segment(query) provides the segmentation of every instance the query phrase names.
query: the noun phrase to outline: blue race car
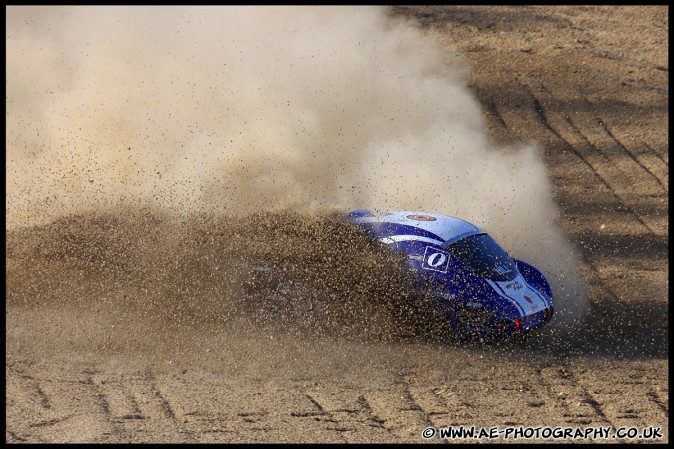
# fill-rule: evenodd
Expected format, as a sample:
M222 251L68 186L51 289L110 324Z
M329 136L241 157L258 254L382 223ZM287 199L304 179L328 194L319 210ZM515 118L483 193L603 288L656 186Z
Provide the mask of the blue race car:
M431 286L430 302L442 315L456 335L461 338L490 340L523 333L543 325L551 320L553 313L552 291L545 277L534 267L522 261L510 257L487 233L470 223L460 219L438 214L414 212L390 212L376 214L368 210L355 210L348 214L349 220L374 238L390 246L391 250L403 257L415 275L420 291L423 286Z

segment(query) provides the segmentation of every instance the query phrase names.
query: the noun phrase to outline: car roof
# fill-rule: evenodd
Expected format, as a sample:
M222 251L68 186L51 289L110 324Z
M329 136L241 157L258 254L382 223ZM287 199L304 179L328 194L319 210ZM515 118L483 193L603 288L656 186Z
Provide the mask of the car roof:
M484 231L469 222L454 217L432 213L408 211L398 211L394 212L385 212L377 214L373 213L353 218L355 222L361 224L374 223L401 225L398 231L393 231L393 235L402 233L409 234L411 230L414 234L425 235L432 234L445 243L456 241L465 237L476 234L484 233ZM412 228L415 228L421 232L414 232Z

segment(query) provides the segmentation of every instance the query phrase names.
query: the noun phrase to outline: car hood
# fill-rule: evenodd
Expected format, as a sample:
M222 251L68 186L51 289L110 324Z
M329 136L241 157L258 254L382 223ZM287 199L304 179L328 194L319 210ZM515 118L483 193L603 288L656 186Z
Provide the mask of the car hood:
M509 281L496 281L484 279L496 292L500 296L510 301L518 310L522 316L534 314L542 311L549 306L549 303L543 294L528 284L520 272L514 279Z

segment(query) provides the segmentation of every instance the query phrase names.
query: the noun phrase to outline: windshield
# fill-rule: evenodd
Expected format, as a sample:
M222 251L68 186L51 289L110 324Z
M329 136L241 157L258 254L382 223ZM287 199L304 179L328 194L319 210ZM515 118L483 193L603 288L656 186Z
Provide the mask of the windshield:
M517 275L517 271L515 263L511 257L487 234L475 234L450 244L445 249L470 269L479 275L495 281L506 281L514 279Z

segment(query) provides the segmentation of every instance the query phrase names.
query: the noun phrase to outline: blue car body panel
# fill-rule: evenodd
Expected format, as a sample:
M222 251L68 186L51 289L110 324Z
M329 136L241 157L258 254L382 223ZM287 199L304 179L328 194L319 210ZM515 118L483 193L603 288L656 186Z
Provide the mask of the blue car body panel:
M466 221L444 215L419 212L387 212L376 214L368 210L355 210L348 214L349 219L372 237L390 246L391 250L403 257L419 283L412 288L431 285L431 303L440 312L457 336L469 338L499 338L525 332L543 325L551 319L553 312L552 292L543 274L530 264L511 258L481 229ZM497 262L480 265L482 261L481 248L500 257L485 254L484 260Z

